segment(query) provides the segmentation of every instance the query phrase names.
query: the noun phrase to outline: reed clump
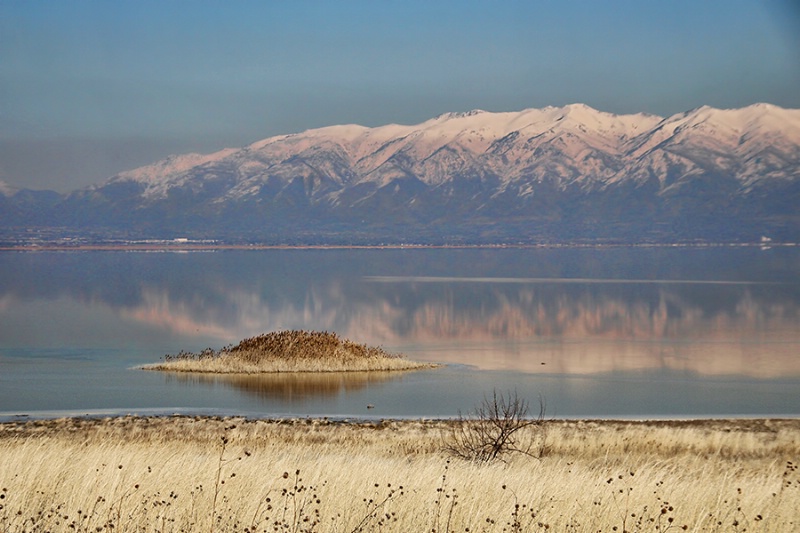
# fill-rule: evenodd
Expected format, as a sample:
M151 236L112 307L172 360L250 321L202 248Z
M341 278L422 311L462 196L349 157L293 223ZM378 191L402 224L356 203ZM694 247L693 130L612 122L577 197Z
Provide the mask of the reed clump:
M218 350L208 348L197 353L182 351L176 355L166 355L163 362L144 366L143 369L189 372L254 374L252 373L394 371L433 368L436 364L412 361L396 354L392 354L379 347L370 346L339 337L337 333L299 330L286 330L268 333L245 339L235 345L226 346Z
M456 459L442 449L442 441L456 421L378 421L354 423L307 419L257 420L209 417L122 417L103 419L63 419L0 424L0 532L15 533L39 531L122 532L388 532L638 532L783 532L800 530L800 420L752 420L672 422L546 421L549 453L538 458L513 453L503 461L486 462Z

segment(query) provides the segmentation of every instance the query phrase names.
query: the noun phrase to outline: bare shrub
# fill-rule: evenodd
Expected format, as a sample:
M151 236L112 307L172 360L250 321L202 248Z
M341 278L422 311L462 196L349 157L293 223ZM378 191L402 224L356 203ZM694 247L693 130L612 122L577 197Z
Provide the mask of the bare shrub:
M507 454L518 453L537 458L543 457L547 453L546 430L544 423L546 407L544 399L539 397L539 414L534 417L529 416L529 402L518 396L517 391L502 393L494 390L491 397L485 396L481 404L477 406L471 416L464 417L460 413L458 418L451 426L445 441L444 450L453 456L470 461L489 462L502 458Z

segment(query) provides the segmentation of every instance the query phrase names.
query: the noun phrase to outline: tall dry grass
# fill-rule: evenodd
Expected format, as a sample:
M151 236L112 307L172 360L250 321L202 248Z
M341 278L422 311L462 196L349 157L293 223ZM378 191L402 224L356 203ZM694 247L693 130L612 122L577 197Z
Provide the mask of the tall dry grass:
M311 372L347 372L411 370L439 366L434 364L412 361L398 355L386 352L383 348L369 346L341 338L336 333L298 330L287 330L269 333L245 339L235 345L216 350L208 348L198 353L183 351L175 355L166 355L163 362L142 366L147 370L159 370L187 372L251 374L256 373Z
M127 418L99 420L72 419L0 424L0 531L11 533L26 531L301 531L340 532L365 531L439 532L564 531L797 531L800 520L800 420L715 421L672 423L580 422L547 422L548 453L542 459L510 455L508 461L480 464L453 459L441 451L449 422L418 422L335 423L322 420L262 421L209 418Z

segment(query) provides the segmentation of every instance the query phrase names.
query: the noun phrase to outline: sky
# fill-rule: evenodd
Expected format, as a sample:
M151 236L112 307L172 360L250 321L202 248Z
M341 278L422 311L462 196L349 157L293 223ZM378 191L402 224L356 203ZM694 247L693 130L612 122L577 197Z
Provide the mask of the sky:
M605 112L671 115L703 105L729 109L764 102L800 109L800 0L583 0L403 0L275 1L145 0L0 0L0 181L14 187L68 191L104 181L115 173L147 164L173 153L202 152L241 146L272 136L335 124L415 124L445 112L472 110L511 111L581 102Z

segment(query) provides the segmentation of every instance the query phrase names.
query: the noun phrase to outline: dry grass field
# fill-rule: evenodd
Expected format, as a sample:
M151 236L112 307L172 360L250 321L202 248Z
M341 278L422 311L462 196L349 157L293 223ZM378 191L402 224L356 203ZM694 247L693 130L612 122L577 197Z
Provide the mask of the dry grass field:
M800 420L677 421L673 422L552 421L526 428L546 442L542 458L512 453L497 461L477 463L455 458L443 451L451 421L336 422L323 420L255 420L196 417L122 417L103 419L65 419L0 423L0 531L7 533L34 531L73 531L166 532L175 531L461 532L544 531L575 532L752 531L783 532L800 531Z
M298 372L333 372L394 371L436 367L437 365L412 361L387 352L379 347L373 347L340 338L336 333L294 330L272 332L243 340L236 345L225 347L219 350L207 349L197 353L183 351L176 355L167 355L163 362L146 365L142 369L183 372L242 374Z

